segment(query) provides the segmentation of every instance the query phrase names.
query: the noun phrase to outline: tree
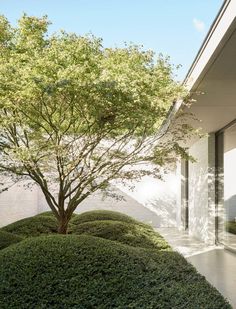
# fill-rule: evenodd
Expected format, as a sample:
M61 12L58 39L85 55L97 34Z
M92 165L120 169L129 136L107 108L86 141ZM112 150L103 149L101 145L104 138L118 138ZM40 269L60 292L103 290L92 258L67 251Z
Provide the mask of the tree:
M155 55L150 51L143 51L141 47L129 44L124 48L103 48L101 39L91 36L80 36L63 32L49 36L47 34L49 23L46 17L38 18L24 15L19 21L18 26L14 29L3 15L0 20L0 133L0 170L2 174L21 179L30 179L39 185L50 208L58 220L58 233L66 233L69 220L77 206L92 193L100 189L106 191L110 180L118 178L123 180L137 178L150 174L160 177L160 167L174 159L179 154L186 155L186 150L178 143L189 129L181 120L174 129L168 125L164 131L159 130L168 113L171 104L185 95L184 88L173 79L173 68L168 59L160 55L155 62ZM145 163L151 161L156 164L152 171L146 168ZM133 168L137 164L139 168Z

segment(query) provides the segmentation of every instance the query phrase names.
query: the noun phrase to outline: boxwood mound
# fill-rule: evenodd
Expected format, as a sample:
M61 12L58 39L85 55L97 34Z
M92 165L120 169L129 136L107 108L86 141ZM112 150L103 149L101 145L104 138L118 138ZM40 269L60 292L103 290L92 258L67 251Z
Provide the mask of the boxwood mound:
M234 221L227 221L226 224L226 231L233 234L236 234L236 222Z
M20 242L23 238L17 235L15 235L11 233L1 230L0 231L0 250L9 246L16 243Z
M47 212L43 212L36 215L38 217L43 217L41 216L45 217L43 216L50 217L54 217L54 215L52 211L45 211Z
M75 225L71 226L71 230L73 234L81 235L82 234L99 237L115 241L132 246L146 248L162 250L170 250L170 247L166 241L157 233L155 233L153 229L147 225L138 222L130 223L120 221L106 220L100 220L98 221L93 221L82 223Z
M69 234L75 234L79 235L83 234L88 235L95 236L123 243L129 245L162 250L166 250L170 248L166 242L159 234L154 232L151 226L141 223L126 215L118 212L103 210L91 211L80 214L74 214L69 225L68 230ZM3 242L5 247L13 242L12 239L13 235L20 237L19 240L23 238L40 236L41 235L48 235L57 233L57 221L52 212L48 211L37 215L33 217L26 218L13 223L0 229L4 233L0 235L0 243ZM9 232L9 242L6 241L7 236L6 232Z
M17 221L2 228L1 230L4 231L23 237L33 237L38 236L44 234L48 234L57 233L57 226L58 226L56 218L51 216L33 216L35 217L30 217Z
M69 235L65 236L55 235L27 239L0 252L0 309L26 309L39 308L62 309L68 308L79 309L96 308L100 309L117 308L137 308L150 309L155 308L222 309L231 307L218 292L179 254L171 251L158 251L136 248L96 237Z
M80 235L83 234L100 237L116 241L133 246L138 246L146 248L153 248L163 250L170 248L164 239L158 234L153 231L152 227L137 221L134 219L124 214L115 211L100 210L96 211L91 211L80 214L74 214L69 224L68 233ZM34 237L42 235L48 235L57 233L57 228L58 224L56 219L51 211L47 211L38 215L20 220L0 229L4 233L0 234L0 243L3 242L5 247L13 242L12 239L14 233L16 239L19 235L18 241L23 238ZM3 234L9 232L9 239L7 242L7 234ZM1 240L1 234L3 239Z
M71 223L76 225L87 222L102 220L102 221L107 220L119 221L129 223L140 223L131 217L119 212L106 210L93 210L95 211L90 211L83 213L80 214L73 218L72 217Z

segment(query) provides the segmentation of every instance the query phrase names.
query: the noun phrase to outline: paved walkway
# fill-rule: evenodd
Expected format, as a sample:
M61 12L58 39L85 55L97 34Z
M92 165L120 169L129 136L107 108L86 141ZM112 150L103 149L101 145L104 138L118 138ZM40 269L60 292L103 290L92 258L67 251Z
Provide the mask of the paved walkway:
M207 246L200 241L192 238L185 232L180 232L174 228L157 228L156 230L168 241L172 248L184 255L189 262L193 264L198 271L200 273L214 286L215 286L222 295L229 300L232 305L234 309L236 309L236 254L230 252L218 246Z
M168 242L173 248L175 250L179 252L186 258L198 254L209 251L216 248L216 246L208 246L204 243L200 241L189 236L187 232L185 231L179 231L178 229L174 228L156 228L155 230L159 232Z

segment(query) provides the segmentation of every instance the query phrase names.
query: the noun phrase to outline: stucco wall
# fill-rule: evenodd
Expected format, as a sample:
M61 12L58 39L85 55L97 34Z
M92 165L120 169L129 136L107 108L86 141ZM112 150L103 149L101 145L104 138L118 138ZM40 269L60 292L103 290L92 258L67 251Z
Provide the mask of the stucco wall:
M0 227L21 219L27 217L29 217L38 214L38 188L35 186L25 189L22 182L17 185L14 185L11 189L0 194Z
M120 184L116 185L124 192L140 203L146 208L154 213L156 217L156 227L176 227L177 206L177 202L179 193L179 188L180 178L179 173L175 170L163 176L163 180L161 180L148 176L142 178L142 181L134 183L134 189L130 190L126 187Z
M189 151L190 153L197 161L193 163L189 163L189 234L192 236L204 241L208 244L213 244L215 240L215 178L214 174L215 158L215 139L213 133L207 137L201 139L192 146Z
M123 212L137 219L150 224L155 227L164 226L176 226L176 195L177 191L176 182L176 174L174 173L166 176L164 181L156 180L151 177L146 177L140 182L136 184L134 191L130 191L127 187L112 187L113 190L123 197L123 199L118 201L112 198L103 198L102 194L98 192L89 197L82 203L78 207L76 211L78 213L96 209L105 209ZM9 191L0 194L0 227L23 218L31 216L49 210L41 190L37 186L33 186L31 189L23 187L23 184L13 186Z
M185 160L182 160L178 163L176 172L179 177L177 177L177 181L176 182L178 187L177 194L176 218L176 222L178 230L185 230L187 227L187 223L186 221L187 217L186 213L186 209L188 205L188 200L187 191L188 181L187 177L188 177L187 173L188 173L187 169L187 165Z

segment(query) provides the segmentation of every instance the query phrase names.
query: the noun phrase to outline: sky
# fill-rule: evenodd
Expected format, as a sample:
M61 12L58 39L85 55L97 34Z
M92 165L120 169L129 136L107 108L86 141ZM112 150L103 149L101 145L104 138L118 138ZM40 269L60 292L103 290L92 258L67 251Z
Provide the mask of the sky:
M154 50L156 54L160 53L170 56L171 63L182 66L176 73L176 79L180 81L183 80L199 49L210 27L224 0L0 0L0 14L6 16L12 25L16 25L18 19L22 16L23 12L29 15L38 16L48 15L49 19L52 23L49 30L51 34L62 29L68 32L74 32L80 35L91 33L98 37L103 38L103 43L104 47L120 47L124 46L124 42L131 42L139 45L143 45L143 49L149 49Z

